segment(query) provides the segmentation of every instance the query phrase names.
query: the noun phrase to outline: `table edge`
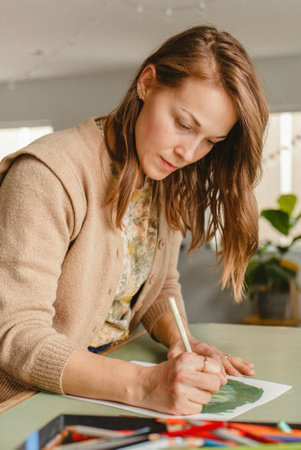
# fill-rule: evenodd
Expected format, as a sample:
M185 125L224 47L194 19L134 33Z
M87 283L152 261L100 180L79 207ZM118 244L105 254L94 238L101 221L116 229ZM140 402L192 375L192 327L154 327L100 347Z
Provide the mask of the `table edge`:
M28 399L39 392L39 391L29 389L21 392L12 397L4 402L0 403L0 415L6 411L10 409L24 401ZM126 344L143 335L147 333L145 329L137 329L131 333L127 339L123 341L113 345L109 348L100 353L103 355L107 355L113 352Z

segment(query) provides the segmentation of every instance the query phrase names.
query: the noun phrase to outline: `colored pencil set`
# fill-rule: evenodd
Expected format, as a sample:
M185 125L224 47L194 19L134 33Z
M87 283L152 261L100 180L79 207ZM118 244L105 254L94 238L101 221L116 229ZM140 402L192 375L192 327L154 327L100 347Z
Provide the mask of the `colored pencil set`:
M171 437L198 437L204 439L203 446L230 447L235 447L239 446L252 447L258 446L262 444L284 444L299 443L301 449L301 429L292 428L282 420L276 425L268 425L247 423L216 421L190 421L185 425L183 419L179 419L179 423L183 426L177 430L161 433ZM167 419L167 423L176 425L177 419Z
M44 446L42 450L100 450L104 449L145 450L169 448L190 448L213 447L228 448L241 446L254 447L264 444L286 444L300 443L301 449L301 429L292 428L282 420L278 425L272 425L218 421L197 421L173 418L166 419L155 419L166 426L166 431L158 433L153 433L151 427L144 427L137 430L111 430L104 428L80 425L69 425L64 428Z

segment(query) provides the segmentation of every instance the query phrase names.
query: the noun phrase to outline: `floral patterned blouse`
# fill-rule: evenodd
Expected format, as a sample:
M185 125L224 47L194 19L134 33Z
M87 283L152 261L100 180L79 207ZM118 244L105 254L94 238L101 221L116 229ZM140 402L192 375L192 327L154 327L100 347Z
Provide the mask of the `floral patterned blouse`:
M152 263L156 245L158 225L158 209L156 205L152 200L153 186L153 180L146 178L144 185L141 189L135 190L122 221L122 228L121 232L122 236L124 253L122 271L121 277L117 291L111 307L104 324L90 344L90 347L96 347L122 339L126 338L128 334L131 317L131 300L148 278ZM102 120L95 121L102 132Z

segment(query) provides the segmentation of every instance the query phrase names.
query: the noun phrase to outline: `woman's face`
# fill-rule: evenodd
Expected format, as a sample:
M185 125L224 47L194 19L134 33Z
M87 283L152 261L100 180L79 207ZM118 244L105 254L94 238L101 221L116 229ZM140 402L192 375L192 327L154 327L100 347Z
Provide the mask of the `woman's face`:
M238 119L233 101L221 85L216 85L209 81L204 81L191 78L186 79L179 88L158 88L154 66L148 66L140 76L137 88L143 101L143 105L137 120L135 130L136 147L138 156L143 173L154 180L161 180L165 178L172 172L200 160L211 150L214 144L224 140Z

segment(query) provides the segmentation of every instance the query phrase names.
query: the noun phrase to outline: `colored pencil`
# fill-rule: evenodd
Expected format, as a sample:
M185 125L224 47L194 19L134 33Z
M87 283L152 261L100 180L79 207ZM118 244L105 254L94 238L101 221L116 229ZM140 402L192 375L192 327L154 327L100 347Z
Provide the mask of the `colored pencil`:
M91 437L107 438L111 438L120 436L120 432L108 429L98 428L89 426L79 425L75 425L73 426L67 426L66 429L72 432Z
M270 444L274 443L275 444L281 442L277 439L271 438L264 435L260 435L256 433L252 433L249 431L241 431L237 428L232 428L235 429L237 432L241 433L242 436L248 437L262 443ZM229 428L231 428L230 425Z
M60 445L57 447L55 447L55 450L88 450L88 445L95 444L97 444L104 441L101 439L92 438L92 439L76 442Z
M246 431L256 434L254 433L261 435L267 435L282 436L287 436L287 434L280 430L275 426L261 425L249 423L229 422L228 425L232 427L230 428L236 428L242 431ZM301 437L301 430L299 429L292 429L291 433L288 435L292 436L296 436Z
M202 436L202 433L220 428L225 426L225 422L221 421L215 421L217 422L208 423L198 426L191 426L191 427L180 430L168 432L161 433L170 437L174 437L179 436L179 437L190 436Z
M182 340L186 352L192 352L192 351L186 332L180 315L174 297L169 297L169 302L175 321Z
M69 431L65 429L63 429L55 436L44 446L43 445L42 450L51 450L55 448L64 441L69 434Z
M238 444L253 447L260 446L259 442L253 439L242 436L241 437L238 433L237 435L233 429L232 433L229 429L223 428L218 428L220 429L213 430L213 434L214 434L218 437L226 441L231 441Z
M159 449L168 448L172 446L177 447L183 441L182 438L169 438L165 436L164 437L160 437L159 439L152 441L149 440L144 442L124 447L123 446L123 450L151 450L155 449L155 450Z

